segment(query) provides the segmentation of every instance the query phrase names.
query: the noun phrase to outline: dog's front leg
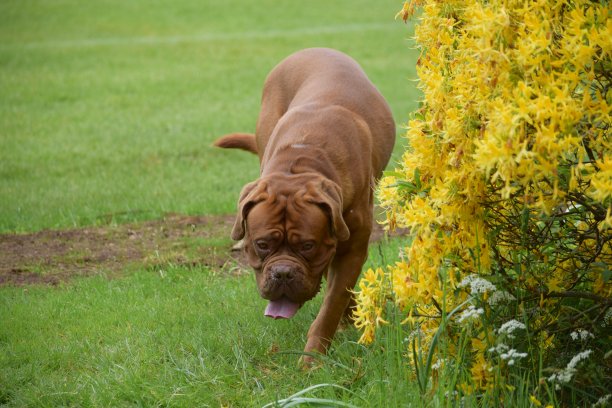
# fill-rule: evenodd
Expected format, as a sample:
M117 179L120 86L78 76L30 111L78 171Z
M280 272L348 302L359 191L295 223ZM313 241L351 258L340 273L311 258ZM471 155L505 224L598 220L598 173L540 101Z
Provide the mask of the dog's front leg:
M336 255L330 269L325 297L317 317L309 329L305 348L305 352L316 352L325 354L330 344L340 322L350 304L353 290L367 256L368 240L369 234L363 234L363 238L357 243L353 243L347 252ZM308 362L312 359L304 358Z

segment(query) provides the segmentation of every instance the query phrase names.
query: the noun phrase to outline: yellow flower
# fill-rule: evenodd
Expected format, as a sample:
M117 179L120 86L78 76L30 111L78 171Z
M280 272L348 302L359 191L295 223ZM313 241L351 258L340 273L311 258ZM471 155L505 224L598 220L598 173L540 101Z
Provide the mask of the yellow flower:
M612 21L609 6L601 2L536 0L527 2L494 0L432 1L407 0L397 16L405 21L423 4L414 36L421 50L416 69L423 95L419 112L408 124L405 136L409 146L403 155L397 169L382 179L376 196L386 212L386 227L409 227L414 238L410 246L402 249L401 260L385 269L368 270L359 284L356 324L363 330L361 342L372 341L378 326L385 323L383 301L390 297L406 316L402 324L418 325L422 347L427 347L439 325L441 304L448 312L468 298L464 290L453 291L465 276L496 273L508 293L516 289L527 304L513 304L511 310L537 309L531 328L538 331L536 346L546 354L554 348L556 337L543 330L558 323L560 299L545 297L544 292L565 292L574 284L599 296L611 296L612 286L595 270L576 272L599 247L594 264L608 265L612 251L595 238L609 236L612 222L612 142L608 134L612 110L607 76L600 71L609 68L612 51ZM485 321L505 314L488 303L490 292L476 297L486 307L481 321L471 325L466 362L470 365L471 381L463 381L459 387L464 393L485 392L502 376L508 379L508 364L495 368L485 357L495 341L494 322ZM536 245L547 235L563 242L546 242L544 248ZM444 334L453 339L455 327L447 327ZM451 354L457 352L450 343L446 351ZM532 404L542 406L534 394Z
M472 380L479 389L483 389L488 387L492 387L493 373L493 367L485 360L483 355L479 354L470 369Z
M395 15L396 20L399 16L405 23L414 14L417 6L420 5L421 1L417 0L411 0L409 1L405 1L401 10Z
M534 395L530 395L529 398L530 402L534 405L538 407L542 406L542 404Z
M546 283L547 289L551 292L560 292L564 290L564 286L562 284L562 278L558 276L552 276Z

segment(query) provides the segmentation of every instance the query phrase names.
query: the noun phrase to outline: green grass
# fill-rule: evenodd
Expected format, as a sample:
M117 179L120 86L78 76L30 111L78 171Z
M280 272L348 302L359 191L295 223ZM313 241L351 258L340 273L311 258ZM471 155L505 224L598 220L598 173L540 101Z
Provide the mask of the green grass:
M312 392L306 396L348 402L358 406L395 406L415 399L418 394L414 384L407 380L407 369L397 362L398 335L382 336L384 340L368 348L356 344L359 335L353 327L339 333L329 356L321 368L306 373L298 367L298 359L304 343L307 329L317 312L322 297L306 304L294 319L273 321L262 316L266 302L257 296L253 276L228 277L197 268L167 266L137 271L123 279L107 280L102 276L79 280L71 284L52 289L44 287L0 288L0 322L0 404L11 406L222 406L245 407L259 406L288 397L312 385L331 384L342 386L344 390L328 386ZM395 253L403 240L396 240L383 244L384 249L372 248L371 266L387 259L385 252Z
M0 232L19 232L154 219L168 212L188 214L232 214L241 187L258 176L258 158L243 152L217 150L210 146L218 136L232 131L254 131L263 81L272 67L289 54L305 47L322 46L339 49L356 58L390 103L398 126L404 123L420 98L414 84L417 52L410 49L412 28L392 19L402 4L395 1L217 1L2 1L0 9ZM291 321L272 321L263 317L264 302L257 295L252 276L226 276L207 269L175 266L167 252L110 280L103 275L80 279L58 286L0 287L0 406L261 406L306 390L304 397L349 402L358 406L394 406L419 401L416 385L407 380L407 367L401 363L402 330L391 331L370 348L355 344L360 334L351 328L339 334L321 369L305 372L296 365L308 328L320 306L321 297L307 304ZM381 265L397 257L399 240L372 246L369 266ZM223 236L196 244L213 248L226 242ZM401 155L402 143L399 138L394 157Z
M401 5L394 1L287 2L267 1L182 1L170 2L131 1L89 2L4 1L0 5L0 170L0 231L30 231L46 228L62 228L108 222L122 222L155 218L166 212L205 214L232 213L240 187L258 176L258 159L245 153L211 148L211 143L220 135L234 131L254 131L262 84L269 70L284 57L301 48L320 46L338 48L356 58L389 101L398 124L404 123L419 98L413 82L416 51L410 49L410 28L392 18Z

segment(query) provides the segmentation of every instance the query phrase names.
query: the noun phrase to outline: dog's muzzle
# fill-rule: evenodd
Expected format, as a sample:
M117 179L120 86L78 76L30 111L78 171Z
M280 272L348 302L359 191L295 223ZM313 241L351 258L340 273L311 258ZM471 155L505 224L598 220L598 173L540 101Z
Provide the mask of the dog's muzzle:
M293 299L302 290L301 286L305 276L305 266L288 257L283 256L270 259L263 267L264 280L261 289L262 297L273 300L282 296L286 296Z

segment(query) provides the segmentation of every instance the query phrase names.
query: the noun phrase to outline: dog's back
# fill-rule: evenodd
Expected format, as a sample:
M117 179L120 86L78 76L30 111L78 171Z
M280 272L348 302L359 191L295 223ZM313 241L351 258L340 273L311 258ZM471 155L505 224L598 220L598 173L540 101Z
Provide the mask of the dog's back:
M278 122L289 110L296 109L338 106L351 112L365 122L371 134L373 168L378 178L389 160L395 140L395 124L388 104L366 75L358 63L348 56L338 51L325 48L312 48L299 51L279 63L268 76L265 83L262 98L262 107L256 131L258 148L261 158ZM359 143L355 140L348 143Z

